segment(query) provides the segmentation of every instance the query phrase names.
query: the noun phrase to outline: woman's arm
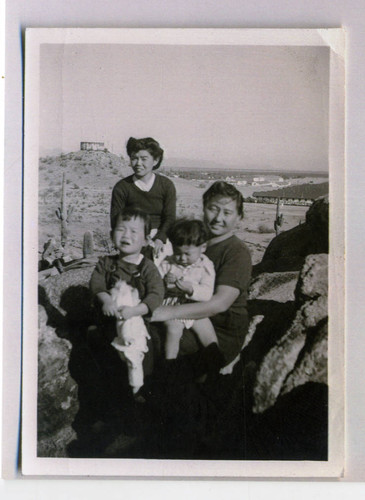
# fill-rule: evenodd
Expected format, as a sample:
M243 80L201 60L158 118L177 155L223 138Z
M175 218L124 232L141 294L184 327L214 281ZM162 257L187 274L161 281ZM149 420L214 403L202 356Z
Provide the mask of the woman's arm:
M110 218L111 228L114 229L119 214L121 214L125 208L127 196L120 181L114 187L112 193L110 213Z
M174 306L162 306L157 308L153 313L150 321L155 322L166 321L172 319L200 319L212 316L225 311L232 305L239 295L239 289L225 285L219 285L216 290L216 292L210 300L205 302L198 302L190 304L185 304Z
M166 241L166 233L170 227L175 221L176 217L176 189L172 181L166 178L160 177L162 179L163 199L163 207L161 215L161 222L157 232L154 238L156 240L161 240L164 244Z

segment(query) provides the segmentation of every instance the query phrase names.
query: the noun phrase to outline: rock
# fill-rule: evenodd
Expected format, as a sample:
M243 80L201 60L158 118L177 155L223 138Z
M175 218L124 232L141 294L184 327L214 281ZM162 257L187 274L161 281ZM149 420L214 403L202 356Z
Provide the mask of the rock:
M279 396L308 381L323 383L327 378L327 368L326 329L328 313L326 255L312 255L307 257L296 288L296 303L299 308L289 328L276 342L264 356L259 367L253 389L254 404L252 409L256 413L261 413L274 405Z
M249 300L254 300L259 298L261 300L274 300L278 302L282 302L293 301L295 297L294 295L295 289L298 279L299 272L284 272L278 273L263 273L253 279L250 285L249 294Z
M288 376L281 389L280 396L290 392L295 388L310 382L328 384L328 372L327 368L328 356L328 327L326 322L319 330L314 337L314 339L309 338L305 345L294 369Z
M317 254L308 256L301 271L296 287L295 293L296 299L300 302L310 299L315 299L321 296L328 296L328 254Z
M67 456L61 454L70 441L76 437L71 425L78 410L77 385L71 377L68 370L68 365L71 348L70 342L57 336L55 329L47 325L47 314L43 307L39 305L38 370L38 390L37 413L38 447L38 456Z
M37 449L37 457L52 457L64 458L69 456L67 448L69 444L75 440L76 433L69 425L60 429L60 430L49 436L46 436L38 440Z
M309 209L306 215L306 222L316 234L319 237L321 246L327 249L326 253L328 253L328 231L326 232L322 232L323 228L328 228L329 218L329 199L328 194L327 196L323 196L316 199Z
M92 314L91 303L91 295L89 289L89 283L94 267L90 266L85 268L75 269L50 277L39 286L39 304L43 305L47 312L49 323L55 326L61 326L71 322L82 323L88 323Z
M328 197L321 197L315 201L306 214L306 222L280 234L271 241L264 254L262 261L253 268L253 275L257 275L263 272L274 272L299 271L303 265L306 257L311 254L328 253Z

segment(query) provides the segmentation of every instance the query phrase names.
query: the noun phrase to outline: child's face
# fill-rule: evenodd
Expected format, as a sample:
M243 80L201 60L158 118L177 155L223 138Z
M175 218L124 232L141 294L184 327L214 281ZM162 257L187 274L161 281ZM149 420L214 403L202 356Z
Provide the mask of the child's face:
M142 248L146 243L144 221L138 217L127 220L123 220L119 218L116 226L113 232L113 243L117 250L123 255L128 255L139 254Z
M158 159L155 160L151 154L146 150L141 150L131 155L131 165L133 169L135 176L140 179L150 175L152 171L154 166L158 163Z
M180 265L184 266L188 266L196 262L200 258L201 254L205 251L206 247L206 243L199 246L190 245L176 246L173 247L174 255L175 262Z
M238 213L237 208L236 201L229 197L218 196L211 199L204 207L204 219L212 236L214 237L223 236L226 234L231 234L235 229L238 223L241 218Z

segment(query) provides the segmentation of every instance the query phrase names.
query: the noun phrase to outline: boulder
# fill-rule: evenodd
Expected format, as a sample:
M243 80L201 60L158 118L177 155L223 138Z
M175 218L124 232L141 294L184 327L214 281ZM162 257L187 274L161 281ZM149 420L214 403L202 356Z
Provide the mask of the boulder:
M48 278L39 285L38 294L39 304L43 305L47 313L49 324L58 328L57 333L67 337L67 328L70 323L76 323L89 324L92 313L92 306L91 295L89 289L89 283L94 266L84 268L74 269Z
M317 254L308 256L300 273L297 283L295 293L296 300L300 303L323 296L328 297L328 254Z
M327 324L328 308L327 289L328 255L308 255L299 277L295 292L296 313L288 329L264 355L259 366L253 388L253 396L254 400L253 409L254 413L261 413L274 405L280 395L287 393L294 388L307 382L327 382Z
M328 373L327 369L328 355L328 326L326 322L323 326L318 329L313 339L309 335L300 355L293 371L289 374L282 386L280 393L281 396L291 391L295 388L303 385L309 382L328 384Z
M297 284L299 273L295 271L296 272L283 272L263 273L253 279L250 285L249 294L249 300L254 300L259 298L261 300L272 300L280 302L294 301L295 295L295 289Z
M68 367L71 345L69 341L58 337L53 327L47 325L47 315L43 306L39 306L38 312L39 322L38 353L38 395L37 406L38 456L66 456L66 445L76 437L71 425L78 410L77 385L69 373Z

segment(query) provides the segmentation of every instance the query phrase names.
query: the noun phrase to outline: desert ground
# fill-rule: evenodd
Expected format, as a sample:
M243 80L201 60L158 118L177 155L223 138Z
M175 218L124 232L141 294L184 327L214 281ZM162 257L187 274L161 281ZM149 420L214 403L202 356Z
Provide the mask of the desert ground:
M38 216L39 226L39 257L42 252L44 243L52 237L60 241L60 222L55 213L61 202L62 174L66 173L66 192L67 208L72 209L68 226L69 231L68 242L72 258L82 258L82 244L84 231L92 231L94 239L94 247L97 254L109 253L112 249L109 234L109 213L112 187L122 178L132 172L125 160L110 153L82 151L56 157L41 158L39 168L39 212ZM245 203L245 215L237 230L237 236L244 240L251 251L254 265L260 261L267 246L275 235L274 224L276 213L276 204ZM201 217L202 211L201 199L204 192L211 183L208 181L200 182L178 178L173 178L177 191L177 216ZM304 222L308 207L283 205L280 210L283 215L282 232ZM259 188L250 186L239 186L242 193L246 198ZM309 179L302 179L303 183Z

